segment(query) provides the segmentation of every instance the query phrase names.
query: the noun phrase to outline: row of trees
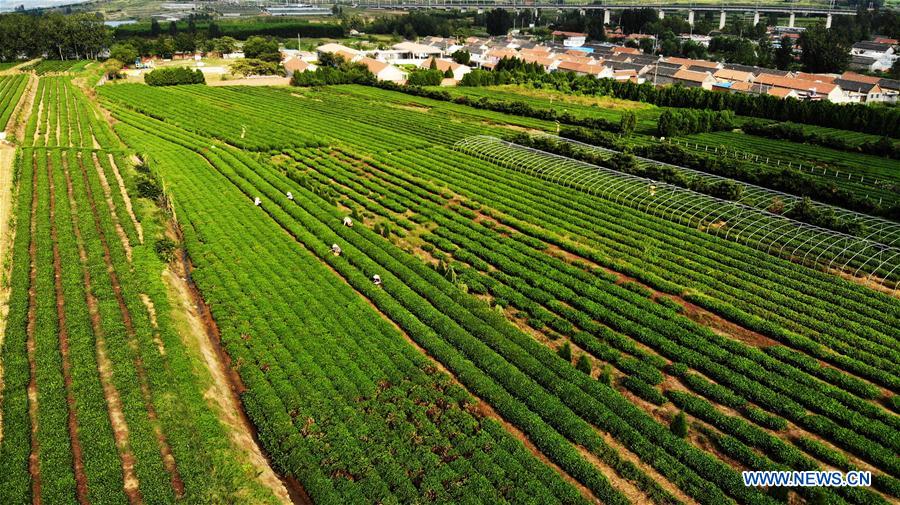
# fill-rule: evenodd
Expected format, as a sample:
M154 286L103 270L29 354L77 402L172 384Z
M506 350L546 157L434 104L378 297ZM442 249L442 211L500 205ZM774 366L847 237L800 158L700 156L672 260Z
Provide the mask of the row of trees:
M205 84L205 77L200 69L192 70L186 67L164 67L152 71L143 76L147 85L154 86L166 86L188 84Z
M734 126L734 113L728 110L717 111L690 109L666 110L660 115L657 124L658 135L665 137L715 131L731 130Z
M154 56L169 58L175 53L212 52L224 54L234 52L240 46L247 58L278 63L281 59L278 40L270 37L256 36L250 37L241 44L235 38L226 36L213 39L195 38L186 32L173 37L166 35L161 36L155 39L135 37L113 44L110 50L110 57L127 63L132 61L139 56L149 57Z
M55 12L37 15L18 13L0 15L0 60L6 61L44 56L61 59L95 59L109 45L110 35L100 15L90 14L79 14L65 15Z

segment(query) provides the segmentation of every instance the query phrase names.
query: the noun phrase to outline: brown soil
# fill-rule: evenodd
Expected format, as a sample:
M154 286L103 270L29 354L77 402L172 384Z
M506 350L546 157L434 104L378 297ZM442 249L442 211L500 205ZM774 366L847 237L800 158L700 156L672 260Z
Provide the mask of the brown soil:
M37 83L33 87L33 93L31 97L31 101L38 100L37 111L33 112L37 115L37 124L33 136L33 141L37 141L41 137L40 133L41 127L46 125L41 125L42 119L45 123L47 118L42 118L44 111L44 104L42 98L37 96ZM24 134L26 127L25 123L21 121L20 126L22 132L21 137L24 138Z
M154 430L166 470L170 475L171 483L177 497L182 497L184 493L184 483L178 471L176 462L161 426L154 405L148 378L142 361L139 356L134 359L134 363L140 388L149 420ZM104 261L106 264L114 294L121 313L129 345L138 352L139 345L136 340L136 336L131 314L125 302L118 276L112 263L109 246L106 235L101 226L95 197L90 186L83 158L79 158L88 200L90 204L96 228L103 250Z
M0 141L0 347L2 347L5 333L6 322L9 309L8 302L10 291L9 279L11 266L11 249L14 242L15 228L12 222L13 216L11 212L13 195L12 179L14 156L15 151L13 147ZM3 370L2 363L0 363L0 404L2 404L4 386L3 379ZM3 433L2 425L3 419L0 411L0 441L2 441Z
M95 336L98 368L102 387L107 404L109 418L120 457L123 475L124 490L131 505L143 502L139 488L139 482L134 470L135 458L130 448L128 427L124 417L120 396L112 381L112 365L107 355L105 338L100 318L98 300L92 293L90 273L86 266L87 262L87 255L79 227L76 222L73 227L82 267L86 297L93 332ZM78 211L76 204L68 165L64 163L64 167L71 212L74 217Z
M593 453L582 446L576 446L576 448L583 458L600 470L600 471L610 482L611 486L621 493L632 503L651 503L651 499L633 483L619 476L614 469L602 461Z
M79 503L84 504L88 503L88 492L87 479L84 469L83 453L78 430L78 423L75 408L75 396L73 391L67 327L66 325L65 302L62 281L62 267L57 238L57 230L55 221L56 211L56 203L55 186L53 182L52 165L48 163L49 192L50 208L50 227L51 231L57 314L59 327L58 337L62 359L62 370L66 392L66 399L68 407L68 426L73 456L73 466L76 483L76 496Z
M38 401L36 377L35 347L36 313L36 255L37 251L35 238L36 234L37 202L37 193L36 189L32 193L32 199L30 233L32 238L29 249L29 253L31 265L30 271L29 304L27 326L27 341L26 346L30 372L30 378L27 388L28 403L31 426L31 452L29 456L29 469L32 481L32 489L33 505L41 505L41 480L39 462L40 448L38 440ZM33 160L33 174L32 187L37 188L37 162Z
M602 436L604 442L616 451L622 459L629 461L637 467L658 484L662 488L670 493L685 505L697 505L696 501L685 493L671 482L654 468L641 460L638 456L606 432L596 429L595 431Z
M268 459L260 448L255 429L243 409L238 394L245 389L236 371L229 366L230 359L220 344L218 329L196 287L186 280L185 269L191 268L186 258L183 263L173 264L163 272L163 280L174 298L173 309L178 311L178 318L183 318L189 331L180 333L188 347L198 348L212 379L211 384L203 396L215 407L220 419L228 429L232 443L250 462L258 475L257 479L274 493L281 503L313 503L298 482L287 483L274 472Z
M155 307L152 301L146 293L140 293L139 296L142 302L146 308L149 316L151 325L154 330L153 335L153 339L161 356L166 356L166 350L159 333Z
M412 104L389 104L390 108L391 107L417 112L421 112L426 113L432 109L429 107L420 105Z
M144 242L143 232L141 222L137 219L133 209L131 199L126 189L124 181L122 177L120 169L117 164L114 156L110 153L108 155L110 164L118 185L119 190L122 195L126 209L134 225L138 235L139 242L142 243Z
M95 152L91 154L94 167L97 172L114 227L124 248L128 262L132 262L132 249L127 236L122 227L115 210L115 204L112 199L112 194L110 186L105 174Z

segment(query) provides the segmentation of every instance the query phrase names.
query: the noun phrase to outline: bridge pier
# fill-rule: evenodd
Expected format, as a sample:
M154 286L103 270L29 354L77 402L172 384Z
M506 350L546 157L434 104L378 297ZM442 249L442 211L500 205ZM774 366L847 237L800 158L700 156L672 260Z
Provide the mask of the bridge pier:
M658 17L660 20L664 19L665 15L664 11L661 8L658 12Z
M830 29L832 25L832 14L830 13L828 13L826 19L825 29Z
M611 20L610 11L609 9L604 9L604 13L603 22L604 25L609 25L611 24Z
M789 22L788 27L790 28L794 28L795 26L795 13L793 12L791 12L789 18Z
M753 26L755 26L759 24L760 20L760 15L759 11L755 11L754 14Z
M724 28L726 24L726 12L727 11L723 10L720 13L719 26L719 30L725 29Z
M688 18L687 20L690 26L693 27L694 25L694 12L693 10L689 10L688 13Z

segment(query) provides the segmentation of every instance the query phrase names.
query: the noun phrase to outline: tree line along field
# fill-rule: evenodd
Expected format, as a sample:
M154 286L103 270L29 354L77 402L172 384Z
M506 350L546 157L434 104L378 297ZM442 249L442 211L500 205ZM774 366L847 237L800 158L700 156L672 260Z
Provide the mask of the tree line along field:
M314 501L460 501L483 495L488 502L598 500L608 503L772 503L786 500L784 493L743 487L741 469L860 468L875 473L873 489L801 489L802 498L840 503L889 503L900 498L897 401L900 306L894 296L605 200L542 181L454 150L453 143L470 135L553 128L552 123L358 86L304 89L176 87L158 90L136 84L101 87L101 103L114 115L118 135L142 156L165 187L195 269L192 274L222 332L222 341L246 387L242 401L278 471L297 477ZM397 428L383 411L386 395L397 400L390 412L420 421ZM686 412L690 427L684 439L667 428L678 411ZM526 473L487 463L515 460ZM530 492L513 492L514 482L528 482ZM509 433L529 442L524 448Z

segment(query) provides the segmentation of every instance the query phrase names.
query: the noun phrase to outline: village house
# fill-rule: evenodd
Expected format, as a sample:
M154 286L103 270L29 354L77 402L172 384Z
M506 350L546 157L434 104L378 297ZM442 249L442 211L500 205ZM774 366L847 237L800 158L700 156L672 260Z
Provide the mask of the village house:
M792 77L785 77L768 74L761 74L756 78L755 83L773 87L779 87L794 90L798 93L799 97L814 100L826 99L836 103L841 103L845 101L844 93L840 86L836 84L827 82L799 79Z
M471 68L468 66L457 63L451 60L444 59L440 59L432 57L424 61L420 64L420 68L427 69L432 68L432 63L440 72L445 73L449 70L452 74L452 79L457 81L461 80L463 76L470 72Z
M367 57L364 57L356 61L366 67L379 81L387 81L400 83L407 79L407 74L397 67L393 65Z
M688 87L699 87L707 90L711 90L713 85L717 82L710 72L700 72L683 69L677 71L672 77L673 82Z
M756 77L750 72L738 70L726 69L723 68L716 71L713 75L719 82L753 82Z
M847 79L843 78L835 79L834 83L840 86L844 92L846 102L861 103L882 102L884 93L878 83L878 79L861 79L859 78L867 76L851 77Z
M317 67L316 65L309 63L297 57L290 57L283 62L283 66L288 77L292 77L294 73L300 73L308 71L315 71Z

